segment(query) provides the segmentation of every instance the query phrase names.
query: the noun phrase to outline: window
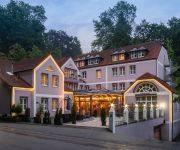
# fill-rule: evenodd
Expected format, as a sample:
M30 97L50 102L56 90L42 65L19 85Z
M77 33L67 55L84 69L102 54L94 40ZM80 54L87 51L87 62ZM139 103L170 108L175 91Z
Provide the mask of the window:
M48 86L48 74L44 73L42 73L41 76L41 85L44 86Z
M138 56L137 51L133 51L132 53L131 51L131 59L137 58Z
M130 75L132 75L136 74L136 67L137 66L133 65L129 67L130 70L129 71Z
M96 70L96 78L101 78L102 76L102 71L100 70Z
M85 65L84 61L80 61L79 64L80 67L86 66Z
M81 85L79 86L80 90L83 90L83 85Z
M101 84L97 84L96 87L96 89L100 90L101 88Z
M125 67L123 66L124 67L120 67L119 70L120 71L119 74L120 76L124 76L125 74Z
M86 76L86 71L85 71L83 72L82 73L82 78L84 78L85 80Z
M137 58L141 58L144 57L145 53L144 51L133 51L131 54L131 59Z
M56 110L58 107L58 99L57 98L53 98L52 101L52 110Z
M144 51L139 51L138 54L138 58L144 57Z
M143 83L137 86L139 87L136 88L136 92L139 93L143 93L156 92L158 91L156 86L154 84L148 83Z
M48 111L48 98L42 98L41 101L42 106L43 104L43 108L44 112L47 111Z
M113 55L112 57L112 61L118 61L118 55Z
M99 59L97 57L94 62L94 64L99 64Z
M59 85L59 76L55 75L53 75L52 78L52 86L54 87L58 87Z
M124 54L120 54L119 56L119 60L124 60L125 59L125 55Z
M113 76L117 76L118 75L117 72L117 68L112 68L113 74Z
M20 104L22 108L23 113L28 107L28 97L20 97Z
M117 83L112 83L112 87L113 91L117 91Z
M86 85L85 88L87 90L89 90L89 85Z
M124 91L125 89L125 83L119 83L119 89L120 91Z

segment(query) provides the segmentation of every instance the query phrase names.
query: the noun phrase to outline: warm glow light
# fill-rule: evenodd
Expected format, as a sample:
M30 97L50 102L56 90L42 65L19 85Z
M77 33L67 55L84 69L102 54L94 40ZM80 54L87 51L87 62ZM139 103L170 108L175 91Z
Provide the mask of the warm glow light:
M146 107L146 104L142 105L145 107Z
M111 107L114 107L114 105L115 104L111 103Z
M152 103L151 105L151 109L153 107Z
M129 105L125 104L125 108L129 107L127 106Z
M159 105L157 103L156 107L159 108Z
M138 107L138 104L135 104L135 107Z
M165 105L166 104L162 103L160 104L160 108L165 109Z

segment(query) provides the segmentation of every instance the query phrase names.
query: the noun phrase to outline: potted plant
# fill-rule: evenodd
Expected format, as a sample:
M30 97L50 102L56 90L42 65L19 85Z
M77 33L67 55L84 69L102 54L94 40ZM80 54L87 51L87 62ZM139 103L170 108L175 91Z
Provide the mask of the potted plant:
M44 111L43 105L41 104L40 104L37 111L36 116L35 122L38 123L43 123Z
M106 109L102 107L101 112L101 120L102 126L106 126Z
M24 121L29 122L30 122L30 108L26 108L25 112L25 116Z
M11 106L11 109L12 117L16 116L15 109L15 104Z
M74 102L71 109L71 114L72 124L76 124L76 106Z
M62 125L63 124L62 117L62 108L59 109L57 108L54 120L54 124L57 125Z
M23 113L22 112L22 107L19 103L16 107L15 105L15 112L17 116L16 119L16 121L20 121L19 114Z

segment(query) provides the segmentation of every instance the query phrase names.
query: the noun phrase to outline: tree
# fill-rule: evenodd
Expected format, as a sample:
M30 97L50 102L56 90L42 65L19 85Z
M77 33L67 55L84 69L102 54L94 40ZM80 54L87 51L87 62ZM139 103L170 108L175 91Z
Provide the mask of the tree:
M28 57L30 57L31 58L41 56L42 55L42 51L36 46L33 46L32 50L30 52L29 50Z
M159 40L165 42L166 38L168 38L169 28L168 30L167 26L162 23L159 24L155 23L150 23L145 20L142 20L142 22L140 24L136 26L134 36L134 42L137 43L141 43L149 41Z
M19 60L27 57L27 54L24 48L20 47L22 46L18 44L15 44L9 48L8 58L10 59Z
M80 43L77 37L70 36L66 34L66 32L60 30L58 31L54 30L50 30L50 31L46 33L46 48L48 52L50 52L56 56L59 57L63 56L64 57L71 56L73 57L82 54L81 47Z
M19 43L26 51L30 51L32 49L33 45L35 45L42 49L43 47L44 49L44 38L43 36L45 28L44 23L46 19L45 12L44 8L41 6L32 6L22 1L16 1L12 0L5 6L0 6L0 51L6 54L8 54L8 48L16 43Z
M136 6L135 6L124 1L120 1L112 8L110 8L106 11L100 14L99 19L100 20L95 20L93 21L96 34L96 38L97 38L92 44L92 45L95 49L96 47L104 49L112 48L116 48L129 44L131 40L131 35L133 27L132 26L134 22L134 20L136 16Z

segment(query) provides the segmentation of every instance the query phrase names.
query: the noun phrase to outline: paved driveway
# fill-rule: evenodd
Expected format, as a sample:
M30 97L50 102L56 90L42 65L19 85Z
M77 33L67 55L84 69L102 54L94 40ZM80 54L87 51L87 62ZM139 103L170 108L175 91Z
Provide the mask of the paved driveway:
M50 126L38 125L16 124L12 124L0 123L0 150L34 150L38 149L39 150L52 150L50 149L72 150L70 149L76 150L83 149L87 150L116 149L131 150L152 149L156 150L161 149L166 150L179 150L180 144L176 143L165 142L153 141L149 141L136 138L131 138L119 135L114 135L103 128L95 128L64 126Z

